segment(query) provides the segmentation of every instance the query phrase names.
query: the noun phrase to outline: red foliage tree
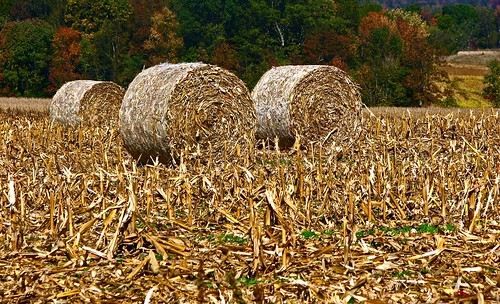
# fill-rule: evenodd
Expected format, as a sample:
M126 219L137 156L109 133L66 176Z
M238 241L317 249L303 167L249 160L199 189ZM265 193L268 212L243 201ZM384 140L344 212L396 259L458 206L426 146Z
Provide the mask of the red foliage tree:
M128 25L133 35L131 35L131 52L135 54L139 53L143 53L144 49L143 46L145 42L150 36L152 24L152 18L155 12L161 11L163 7L163 1L157 0L129 0L132 9L132 13L128 21Z
M348 68L346 62L350 58L355 57L357 52L357 40L354 34L342 34L332 31L324 31L316 31L307 36L302 47L303 59L303 63L308 64L322 64L333 65L345 70Z
M403 82L405 86L412 94L412 98L419 101L423 105L431 104L444 97L441 93L436 83L446 81L447 75L439 69L440 59L441 55L438 49L433 46L428 38L429 34L428 25L418 15L400 10L393 10L392 17L396 26L397 32L403 43L403 49L402 64L410 68Z
M52 60L50 71L49 80L51 84L47 90L51 93L55 92L60 87L66 82L78 79L81 75L77 71L78 64L80 53L80 46L81 36L78 31L66 27L60 28L53 38L52 45L54 52L54 56Z
M367 16L362 19L359 28L359 34L362 41L365 42L371 38L371 33L374 31L372 30L386 27L392 31L394 31L395 27L394 25L385 14L384 12L370 12Z
M222 67L234 73L238 73L240 71L241 67L240 63L235 50L228 42L223 42L215 49L211 59L211 63L218 66Z

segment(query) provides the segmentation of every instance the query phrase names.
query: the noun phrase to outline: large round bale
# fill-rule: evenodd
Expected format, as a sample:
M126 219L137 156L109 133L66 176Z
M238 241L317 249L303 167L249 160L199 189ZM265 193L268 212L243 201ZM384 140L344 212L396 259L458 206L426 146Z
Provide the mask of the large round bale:
M142 164L158 158L160 162L167 164L178 161L180 156L191 157L195 155L198 159L219 161L237 154L238 146L242 149L254 133L256 122L255 110L248 90L242 81L232 73L216 66L200 63L188 63L170 64L164 63L144 70L131 82L125 94L120 112L121 133L125 147Z
M310 65L302 66L284 66L272 68L263 75L253 90L251 96L255 105L257 116L257 126L256 135L257 139L273 141L278 138L280 147L287 148L293 146L298 134L301 143L319 142L323 145L329 145L352 139L360 129L361 97L358 86L349 78L345 72L333 66Z
M90 126L104 126L115 127L118 125L119 111L123 97L125 93L125 89L118 85L112 82L87 80L76 80L65 83L56 93L53 97L50 106L50 116L52 121L67 126L77 126L81 125Z

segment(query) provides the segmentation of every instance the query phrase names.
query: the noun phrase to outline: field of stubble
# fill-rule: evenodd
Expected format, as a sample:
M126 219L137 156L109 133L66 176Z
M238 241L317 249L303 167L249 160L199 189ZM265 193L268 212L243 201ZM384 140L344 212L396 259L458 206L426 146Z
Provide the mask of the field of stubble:
M1 110L0 120L0 303L381 303L489 303L500 300L500 119L498 110L372 109L363 112L363 130L354 144L323 148L309 146L299 151L280 151L252 148L243 151L240 159L233 163L206 163L194 160L176 167L157 166L138 166L122 147L118 129L66 129L51 125L46 110Z

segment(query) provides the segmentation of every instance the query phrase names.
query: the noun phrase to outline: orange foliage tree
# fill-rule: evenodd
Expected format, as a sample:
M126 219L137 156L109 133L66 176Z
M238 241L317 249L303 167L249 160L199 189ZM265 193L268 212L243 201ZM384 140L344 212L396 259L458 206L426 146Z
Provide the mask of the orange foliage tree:
M360 42L360 59L361 65L357 71L357 79L363 88L364 102L370 105L407 106L422 106L440 102L448 97L439 88L435 83L447 81L447 76L438 68L441 63L439 50L430 38L428 25L421 18L418 14L398 9L386 12L371 12L361 20L359 30Z
M48 89L49 93L53 93L65 83L69 81L78 79L81 75L77 71L80 53L80 46L81 36L79 31L64 27L59 29L53 38L52 45L54 53L51 64L49 77L50 85Z
M178 59L178 52L183 46L183 39L179 36L178 31L179 24L176 18L176 14L172 12L169 8L165 7L160 11L154 13L151 18L152 24L149 37L144 44L144 48L150 57L149 60L154 65L163 62L170 62L175 63Z
M448 78L446 73L442 71L438 66L442 63L440 50L435 47L430 37L429 28L426 22L422 20L418 14L398 9L388 12L389 16L396 26L397 33L403 42L402 63L408 70L402 82L409 94L409 99L420 105L428 105L437 102L445 97L440 90L436 83L441 82L445 82Z

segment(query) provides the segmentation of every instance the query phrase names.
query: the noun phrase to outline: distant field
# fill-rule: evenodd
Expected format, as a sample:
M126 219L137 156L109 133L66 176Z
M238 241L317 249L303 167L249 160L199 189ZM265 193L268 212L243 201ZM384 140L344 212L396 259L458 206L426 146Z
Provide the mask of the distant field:
M19 110L23 111L24 110L44 112L49 110L51 99L49 98L24 98L4 97L0 97L0 110Z
M461 51L456 54L450 56L446 59L447 63L452 64L466 65L477 66L487 66L491 61L495 60L500 60L500 50L496 49L490 50L466 51Z
M489 70L487 66L493 60L500 60L500 50L482 50L478 51L463 51L451 56L446 59L446 66L442 68L448 73L452 83L452 88L456 99L459 106L468 108L481 107L490 107L493 105L482 97L482 91L484 87L483 80Z

